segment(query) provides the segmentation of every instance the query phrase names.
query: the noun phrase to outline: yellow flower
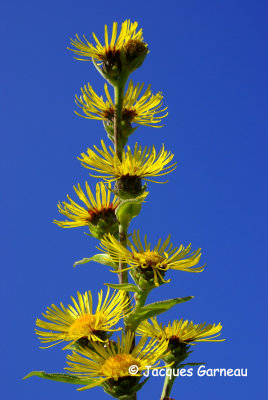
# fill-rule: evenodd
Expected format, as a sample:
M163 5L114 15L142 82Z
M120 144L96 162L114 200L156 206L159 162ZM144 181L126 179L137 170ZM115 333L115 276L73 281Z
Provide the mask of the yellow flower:
M106 44L102 45L99 40L93 32L92 34L94 39L96 43L94 44L90 43L84 35L83 36L84 41L80 39L76 33L76 39L71 39L71 45L75 48L73 49L67 48L80 57L85 57L83 58L75 58L82 61L88 61L92 59L92 58L100 62L107 63L116 64L119 62L120 52L123 49L127 46L129 47L133 41L143 42L143 33L141 28L137 32L138 22L130 22L130 20L126 20L122 23L120 32L117 38L117 28L118 24L115 22L113 23L112 34L109 42L108 29L106 24L105 26L104 33L105 43Z
M131 80L124 96L122 114L122 120L124 124L135 123L152 127L162 127L158 125L161 121L162 118L166 117L168 113L162 114L168 108L161 109L163 96L161 92L159 92L155 95L152 94L150 84L147 88L143 95L139 98L141 92L143 88L144 84L138 84L134 87L133 83ZM107 84L103 85L107 99L105 102L102 96L98 96L89 84L81 88L82 94L80 97L76 96L76 103L83 111L85 115L82 115L75 111L76 114L87 119L93 119L113 122L115 106L108 90Z
M120 378L133 377L141 376L142 371L147 370L147 365L151 368L157 368L161 359L166 352L168 343L165 341L158 343L158 341L152 338L146 346L147 337L143 337L137 346L131 351L134 334L128 331L125 336L122 333L122 339L118 338L116 344L110 342L104 347L100 344L96 343L92 343L93 350L86 348L82 348L67 356L69 368L65 368L72 373L84 378L96 378L93 383L77 390L83 390L91 388L95 386L101 385L106 381L110 379L117 382Z
M85 292L84 296L77 292L78 302L72 297L73 305L68 305L67 309L61 302L61 308L53 304L47 308L46 314L42 314L47 321L37 319L36 324L39 327L48 331L35 330L39 338L42 343L56 342L44 348L53 346L64 341L70 342L64 349L68 348L80 339L86 339L90 341L105 341L105 336L106 332L115 331L120 329L111 329L123 317L125 308L128 306L129 302L123 291L114 291L110 298L109 296L109 287L107 293L104 299L102 289L98 295L98 304L95 312L93 312L92 299L91 291Z
M161 341L165 339L166 340L179 343L194 344L193 342L200 342L204 341L209 342L218 342L226 340L224 339L214 339L219 336L222 328L221 322L218 325L214 324L210 324L206 325L206 323L198 324L194 325L192 321L183 321L183 319L174 321L171 325L170 321L166 327L161 322L160 325L155 317L151 319L151 324L148 320L146 321L142 321L137 329L137 333L142 336L146 335L153 338L156 338Z
M173 246L170 242L170 234L163 244L160 238L155 248L151 249L151 244L147 242L147 236L144 237L145 246L142 245L140 238L139 231L134 231L132 237L133 245L128 239L128 245L130 250L122 245L115 237L110 234L104 236L100 245L103 251L109 253L112 260L117 262L120 261L129 265L129 269L135 268L138 275L145 273L147 276L147 280L153 278L155 286L159 286L159 280L165 283L169 282L171 280L165 281L163 277L166 271L170 269L192 272L202 272L205 266L195 267L199 262L201 255L201 249L190 253L191 247L190 243L186 248L182 245L178 248Z
M97 153L90 149L87 150L87 154L83 153L79 159L84 167L97 172L97 175L89 174L92 176L103 179L107 182L111 182L120 179L125 179L129 180L138 178L153 182L149 177L165 175L173 171L176 167L177 162L167 166L173 159L174 155L164 149L164 144L158 154L154 147L150 148L144 147L144 150L136 143L133 154L130 148L131 147L127 146L127 151L123 151L121 162L110 145L109 147L110 153L102 140L102 149L98 149L95 145L94 147Z
M73 187L79 199L86 205L86 209L73 201L68 194L67 197L70 203L65 202L58 204L59 212L71 220L61 221L54 220L53 222L61 227L66 228L86 226L90 223L94 224L94 225L98 223L99 219L111 219L116 223L115 210L118 205L118 201L115 197L111 202L111 193L110 189L111 185L109 185L109 189L106 189L105 185L101 182L96 184L96 201L91 191L87 182L86 183L86 195L83 191L79 183L77 188Z

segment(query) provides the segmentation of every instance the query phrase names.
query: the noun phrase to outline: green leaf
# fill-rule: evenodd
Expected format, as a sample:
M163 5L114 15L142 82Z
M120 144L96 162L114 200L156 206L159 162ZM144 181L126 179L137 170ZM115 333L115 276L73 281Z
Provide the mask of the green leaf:
M97 254L90 258L83 258L83 259L76 262L75 262L73 266L75 267L78 265L84 264L92 261L95 262L112 267L112 268L117 269L117 264L113 262L108 254Z
M139 195L138 197L134 198L127 199L122 201L116 210L116 216L121 225L128 227L130 221L140 213L142 204L143 203L145 198L148 193L145 195Z
M94 379L84 378L80 378L76 376L62 373L47 373L43 371L33 371L26 375L23 379L23 380L27 379L33 376L38 376L38 377L50 380L67 383L84 385L88 385L94 382L95 381Z
M118 284L105 283L105 285L114 289L123 290L133 292L137 292L138 294L139 290L138 287L133 284L128 283Z
M152 303L141 308L129 316L127 323L131 326L132 329L135 329L143 320L151 318L164 312L168 310L177 304L185 302L190 300L195 296L189 296L187 297L179 298L161 301L160 302Z

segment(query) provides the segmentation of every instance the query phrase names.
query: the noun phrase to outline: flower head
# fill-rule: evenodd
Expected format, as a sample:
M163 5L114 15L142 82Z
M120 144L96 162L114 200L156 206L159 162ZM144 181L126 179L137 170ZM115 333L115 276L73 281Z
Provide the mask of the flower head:
M120 261L129 265L129 269L134 269L132 275L135 280L140 285L142 284L140 280L147 281L149 285L154 284L155 286L159 286L159 281L165 283L170 282L164 280L165 272L170 269L192 272L202 272L205 266L195 267L199 262L201 255L201 248L191 253L191 246L190 244L185 248L182 244L179 248L170 243L170 234L163 244L160 238L155 248L151 248L151 244L147 242L147 235L144 239L145 245L143 246L140 239L139 231L134 231L132 238L133 243L128 240L129 249L125 247L113 236L111 234L105 235L101 241L101 250L108 253L113 261Z
M193 344L196 342L201 342L205 341L210 342L220 342L226 339L216 339L220 334L222 327L221 323L217 324L210 324L206 325L206 323L198 324L194 325L192 321L183 321L183 319L174 321L171 325L170 321L166 327L161 322L160 325L155 317L148 321L142 321L137 329L137 333L141 335L146 335L153 338L157 338L159 341L166 340L183 344Z
M102 140L102 149L99 149L94 145L96 152L90 149L87 150L87 154L83 153L79 159L84 167L97 172L97 175L89 174L92 176L103 179L108 182L111 182L119 179L129 181L140 180L142 179L153 182L149 177L157 177L165 175L173 171L176 167L176 163L169 165L172 160L174 155L164 149L164 144L161 150L157 154L154 147L150 148L145 147L143 150L136 142L133 154L130 148L131 147L127 146L127 151L123 151L121 162L110 145L109 147L109 151Z
M67 309L61 302L59 308L53 304L47 308L46 314L42 314L46 321L37 319L36 324L39 327L48 331L35 330L42 343L46 343L55 342L48 347L53 346L64 341L70 342L64 349L68 348L81 339L85 339L89 341L106 341L106 333L120 329L113 329L114 325L123 317L126 308L129 303L124 291L115 291L109 298L109 287L107 293L104 299L102 289L98 295L98 304L95 312L93 312L92 295L90 291L86 292L82 295L77 291L78 303L72 296L73 305L68 305Z
M113 382L123 378L131 378L136 384L136 377L141 375L142 371L146 370L148 365L152 368L156 368L159 364L162 357L166 352L167 348L167 342L163 341L160 343L154 339L150 340L146 346L147 337L143 337L137 346L132 349L132 344L134 336L129 330L124 336L122 333L122 339L118 338L116 343L110 342L104 347L98 343L92 343L93 350L86 348L82 348L67 356L69 368L65 368L69 371L76 374L81 377L95 379L93 383L82 388L87 389L104 383L109 380Z
M161 121L161 119L168 115L168 113L163 114L167 107L161 110L163 96L161 92L159 92L155 95L152 94L150 84L147 88L143 95L140 97L144 84L138 84L134 87L133 83L131 80L124 97L122 113L122 126L128 128L128 124L135 123L152 127L162 127L158 125ZM103 85L107 99L105 102L102 96L98 96L89 84L81 88L82 94L80 97L76 96L76 104L83 110L84 116L75 111L76 114L82 117L89 119L103 120L106 123L113 123L115 106L108 90L107 84Z
M79 183L77 189L74 185L74 189L79 199L85 204L86 208L82 207L71 199L69 195L66 195L70 203L65 202L58 204L58 209L60 213L69 218L69 220L61 221L54 220L53 222L60 226L60 227L67 228L83 226L88 226L92 230L99 228L102 228L106 233L111 232L115 233L118 227L118 223L115 215L115 211L118 205L118 201L115 197L111 202L111 197L110 184L107 190L103 183L97 183L96 188L96 200L94 197L86 181L86 195L83 191Z
M109 39L107 25L105 25L104 34L105 43L103 46L97 37L93 32L92 34L95 41L95 44L90 43L84 35L82 41L76 33L76 39L71 39L71 45L75 48L69 50L73 51L78 57L75 58L82 61L96 60L99 65L102 65L102 70L106 73L116 74L121 71L122 64L121 53L123 51L126 58L129 59L138 58L142 56L145 56L148 51L147 46L143 41L143 36L142 29L137 30L138 26L138 22L130 22L130 20L126 20L122 23L119 35L117 36L118 25L115 21L113 24L112 32L110 40Z

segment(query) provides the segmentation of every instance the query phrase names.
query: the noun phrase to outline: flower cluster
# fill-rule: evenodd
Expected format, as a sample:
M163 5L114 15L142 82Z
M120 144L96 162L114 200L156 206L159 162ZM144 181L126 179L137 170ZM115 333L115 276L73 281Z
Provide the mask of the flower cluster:
M119 337L116 343L109 343L105 348L100 344L96 343L92 343L92 350L88 348L81 349L71 355L67 356L69 368L67 368L70 372L74 373L81 377L88 376L93 377L93 382L82 389L87 389L102 384L106 381L111 379L117 381L121 378L131 377L132 379L138 376L140 377L142 372L145 371L148 365L156 369L159 364L159 361L163 356L168 354L167 351L168 344L165 340L159 343L156 339L151 339L147 344L147 336L143 337L137 346L133 347L134 334L129 331L120 339ZM130 368L134 366L138 368L131 373Z
M85 58L82 59L78 58L78 60L85 61L90 61L92 58L98 61L103 62L107 60L111 59L120 53L125 47L130 45L131 41L143 41L143 33L141 28L137 32L138 22L131 23L130 20L125 20L122 24L120 32L117 38L117 31L118 25L115 21L113 24L112 33L110 42L109 43L108 30L107 25L105 25L104 34L105 32L105 45L102 45L94 33L92 33L93 37L95 41L95 45L91 43L83 35L84 43L77 34L75 40L71 39L71 43L74 49L70 49L77 55Z
M137 30L138 26L137 22L132 23L129 19L122 23L119 35L117 37L117 30L118 26L116 22L113 25L111 37L109 41L107 24L105 25L104 34L105 43L103 46L95 34L94 32L92 34L96 44L92 44L84 35L82 41L77 34L75 39L71 39L71 45L74 47L69 49L74 52L77 60L86 61L92 60L97 67L101 66L101 71L106 79L118 80L123 75L128 75L142 64L148 52L148 46L143 40L143 34L142 29Z
M66 219L52 221L61 228L87 227L91 236L98 240L97 248L101 252L74 263L78 265L94 261L112 268L112 272L118 275L119 284L108 283L106 295L100 290L97 303L93 308L93 297L90 290L71 298L72 303L66 306L61 302L59 306L52 304L36 321L36 333L44 349L64 342L63 350L68 350L66 374L49 374L38 371L31 372L27 377L36 376L80 385L82 390L100 386L110 395L121 400L136 400L136 394L147 381L142 372L156 368L179 367L189 355L189 346L201 341L218 342L224 339L218 339L222 328L221 324L197 324L179 319L164 325L155 318L177 304L190 300L192 296L172 299L146 304L147 297L151 291L170 282L171 278L166 279L166 274L172 275L174 271L201 273L206 265L200 265L201 249L192 250L191 244L174 246L169 234L165 240L159 239L155 246L147 241L147 235L141 240L139 229L129 234L128 229L133 218L141 212L143 204L148 198L147 183L164 183L162 177L174 171L178 167L173 155L164 145L157 152L155 146L143 147L137 143L132 147L127 144L129 137L140 125L157 128L163 127L162 120L168 115L167 107L163 107L163 95L160 91L153 94L150 84L143 92L144 84L134 84L132 80L127 83L130 74L142 65L149 51L137 22L125 20L118 31L118 24L114 22L110 38L106 24L104 31L104 45L93 32L94 44L84 36L71 39L72 50L77 60L92 61L97 70L113 88L113 96L104 83L105 98L98 95L89 83L83 86L75 101L81 112L74 111L80 117L101 121L113 146L108 146L101 139L101 147L88 148L78 159L84 167L90 171L90 176L98 179L94 191L86 181L84 190L80 184L73 187L78 200L74 200L67 194L68 201L58 202L58 211ZM165 379L161 399L168 399L174 380ZM121 338L115 335L121 330ZM128 281L130 275L132 283Z

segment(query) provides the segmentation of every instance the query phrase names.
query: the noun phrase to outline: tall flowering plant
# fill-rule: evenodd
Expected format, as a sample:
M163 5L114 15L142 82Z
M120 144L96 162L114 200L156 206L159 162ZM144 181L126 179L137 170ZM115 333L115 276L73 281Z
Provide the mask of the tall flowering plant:
M165 376L161 400L168 400L177 374L167 373L167 369L174 371L186 365L197 365L186 361L193 344L203 341L220 341L221 324L196 324L188 321L176 320L166 326L157 320L157 316L178 304L191 300L193 296L164 300L150 304L146 303L148 293L171 281L165 276L171 270L201 273L205 267L200 265L201 249L192 250L190 244L186 247L181 244L174 246L170 241L170 234L165 240L159 239L157 243L151 244L146 235L142 239L139 231L129 232L130 223L141 211L143 202L148 199L147 183L164 183L161 178L175 170L174 155L163 146L157 151L154 146L149 148L136 144L132 150L127 144L129 136L141 125L160 128L162 120L167 116L167 107L163 107L163 97L161 92L153 94L150 84L144 91L144 84L134 84L131 79L127 85L130 75L141 66L148 54L148 45L144 42L142 29L138 29L138 23L125 20L118 32L118 25L114 22L110 39L106 24L103 45L93 32L94 44L85 37L71 40L72 49L76 59L91 62L106 81L104 88L105 96L99 96L89 83L82 87L80 96L76 96L76 103L79 108L75 113L83 118L101 120L111 145L107 146L102 139L99 147L89 148L78 158L83 167L87 168L91 177L97 178L95 190L87 184L74 186L75 199L67 196L68 200L58 204L58 210L67 219L53 221L59 226L65 228L87 226L92 237L98 240L98 253L75 263L77 265L93 261L107 266L118 276L119 284L108 283L106 293L100 290L96 305L90 291L71 297L72 304L67 306L62 303L48 307L42 318L36 321L36 332L44 349L59 344L67 351L67 374L34 371L27 375L80 385L78 391L101 386L105 392L117 399L132 400L137 399L137 393L148 380L150 369L162 369L161 376ZM123 327L118 326L119 320L123 321Z

